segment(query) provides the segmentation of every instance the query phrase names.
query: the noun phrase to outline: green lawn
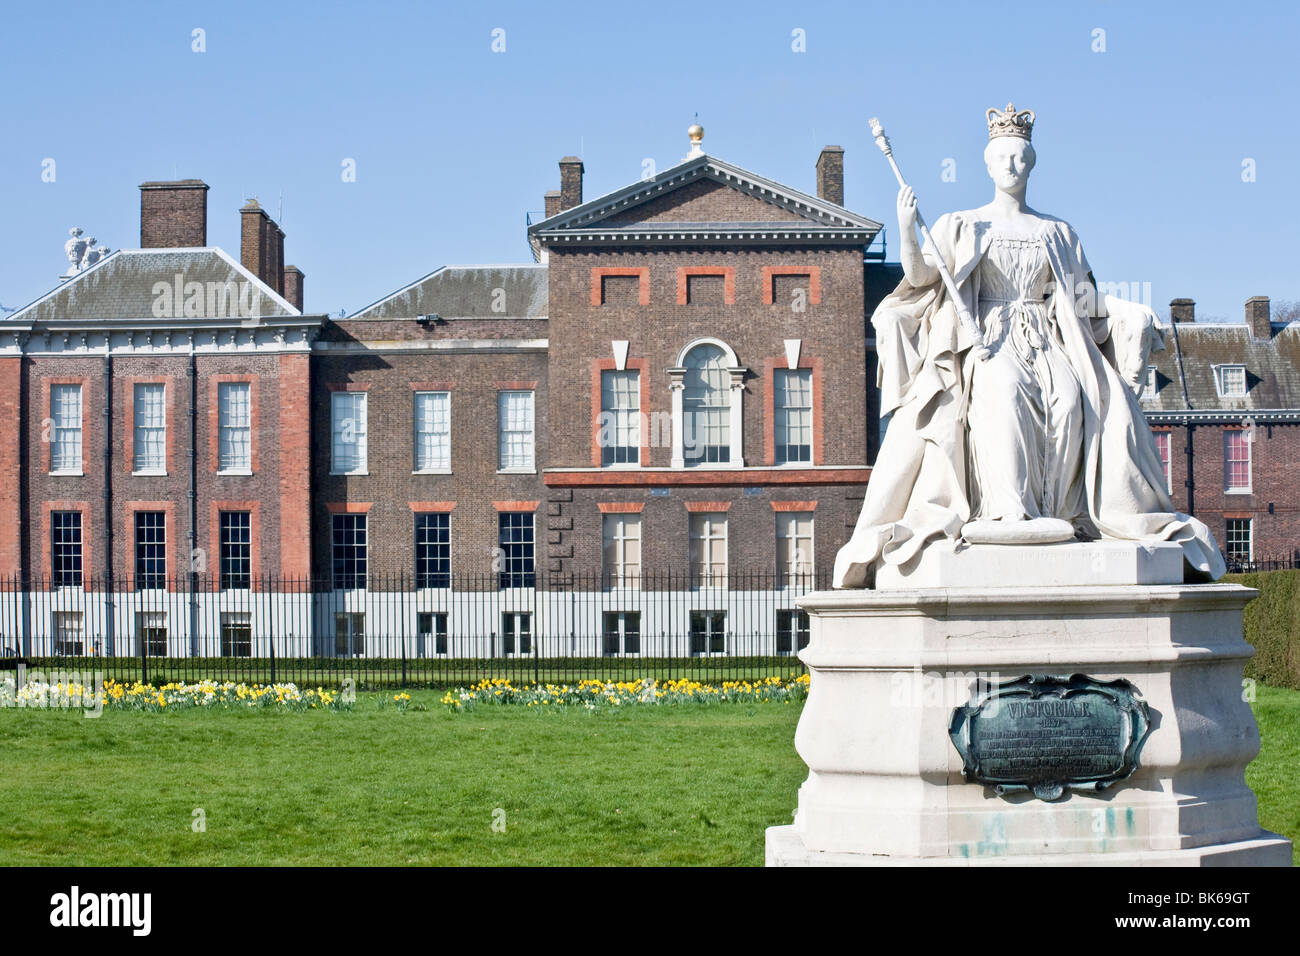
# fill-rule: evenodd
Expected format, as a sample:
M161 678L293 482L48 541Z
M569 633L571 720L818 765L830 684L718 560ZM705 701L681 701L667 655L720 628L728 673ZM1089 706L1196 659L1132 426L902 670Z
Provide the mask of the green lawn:
M430 709L401 714L364 696L353 713L107 713L96 721L71 713L0 710L0 748L7 770L0 778L0 865L65 864L611 864L762 864L764 827L788 822L805 770L792 745L800 705L719 705L599 712L481 707L471 714L451 715L435 703L439 694L414 692ZM1260 687L1256 706L1264 747L1247 778L1258 794L1261 825L1294 839L1300 836L1300 692ZM207 832L194 833L191 825L196 807L205 812ZM504 833L492 829L495 809L504 809Z
M302 864L306 865L437 864L762 864L764 827L789 821L805 770L792 745L799 705L699 705L618 712L481 707L472 714L450 715L430 693L413 692L430 710L401 714L362 696L354 713L106 713L95 721L70 712L0 711L0 744L7 770L0 778L0 864ZM191 831L193 809L206 812L206 833ZM493 831L495 809L504 809L505 832Z
M1261 733L1261 751L1259 756L1247 769L1246 779L1257 795L1259 822L1264 828L1287 837L1293 841L1293 865L1300 865L1300 742L1300 691L1286 690L1259 685L1254 710Z

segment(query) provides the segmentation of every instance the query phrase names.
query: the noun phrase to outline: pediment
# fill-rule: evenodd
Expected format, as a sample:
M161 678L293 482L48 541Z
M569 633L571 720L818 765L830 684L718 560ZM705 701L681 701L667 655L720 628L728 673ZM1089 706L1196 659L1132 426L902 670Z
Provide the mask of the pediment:
M711 156L704 155L682 163L654 177L613 192L534 224L529 231L530 239L545 245L593 241L658 241L743 240L870 242L882 225L829 202L761 177Z

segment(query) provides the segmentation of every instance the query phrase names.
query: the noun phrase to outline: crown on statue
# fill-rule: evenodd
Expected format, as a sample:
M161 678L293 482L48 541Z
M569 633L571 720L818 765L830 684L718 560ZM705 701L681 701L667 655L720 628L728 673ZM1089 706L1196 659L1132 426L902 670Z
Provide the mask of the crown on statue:
M1005 109L989 108L987 112L989 139L1002 136L1014 136L1030 141L1036 115L1030 110L1016 111L1013 104L1009 103Z

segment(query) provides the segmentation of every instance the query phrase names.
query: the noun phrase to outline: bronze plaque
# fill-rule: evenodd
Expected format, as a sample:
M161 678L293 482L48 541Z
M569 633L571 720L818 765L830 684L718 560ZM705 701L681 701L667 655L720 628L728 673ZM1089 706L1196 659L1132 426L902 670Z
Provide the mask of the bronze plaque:
M1059 800L1069 789L1100 790L1136 771L1140 752L1150 731L1149 707L1129 680L1097 681L1080 673L1067 677L1028 675L990 688L977 689L970 703L953 711L948 734L963 759L963 777L968 781L993 786L998 794L1028 790L1042 800Z

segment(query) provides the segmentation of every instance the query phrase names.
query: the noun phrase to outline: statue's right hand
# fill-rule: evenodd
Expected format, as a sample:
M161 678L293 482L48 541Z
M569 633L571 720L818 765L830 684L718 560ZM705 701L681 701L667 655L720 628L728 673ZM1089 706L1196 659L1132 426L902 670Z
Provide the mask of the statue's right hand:
M917 201L911 185L905 185L900 189L897 199L897 213L901 231L905 234L911 234L917 220Z

